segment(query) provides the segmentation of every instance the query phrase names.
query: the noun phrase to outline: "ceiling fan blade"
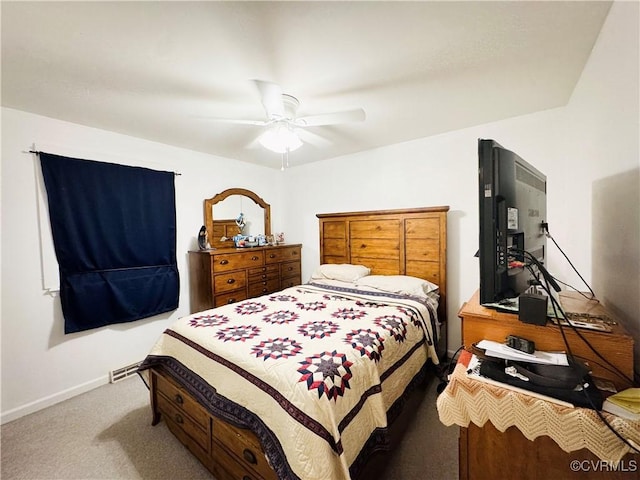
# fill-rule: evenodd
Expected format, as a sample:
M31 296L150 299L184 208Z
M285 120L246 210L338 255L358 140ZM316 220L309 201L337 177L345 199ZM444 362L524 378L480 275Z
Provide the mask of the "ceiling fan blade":
M312 145L318 148L324 148L333 144L331 142L323 137L312 132L301 128L295 130L295 132L303 142L307 144Z
M244 125L263 126L269 125L272 122L261 120L235 119L225 118L209 117L197 117L209 121L221 123L236 124Z
M338 124L364 121L366 117L365 111L361 108L347 111L314 115L298 118L294 121L296 125L301 127L314 126L321 126Z
M261 100L266 112L268 118L270 119L275 117L282 118L285 113L282 97L283 92L280 86L274 83L255 79L257 80L253 80L259 91L261 96Z

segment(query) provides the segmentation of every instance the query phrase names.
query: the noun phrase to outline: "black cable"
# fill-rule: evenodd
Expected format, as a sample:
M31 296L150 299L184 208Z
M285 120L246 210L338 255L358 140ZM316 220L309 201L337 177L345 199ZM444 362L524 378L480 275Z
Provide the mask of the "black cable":
M628 382L633 385L634 384L634 380L625 374L614 365L603 357L591 344L582 334L577 327L576 327L569 322L569 324L575 332L589 348L593 352L602 360L611 367L612 367L616 374ZM561 323L559 318L558 325L562 324Z
M462 344L454 353L448 365L445 369L442 369L447 371L446 376L439 375L440 382L437 388L437 393L440 394L445 389L449 382L449 375L451 375L455 367L456 363L456 358L461 351L465 347Z
M568 319L565 314L564 318L567 319L567 323L572 327L575 332L591 350L594 353L601 359L611 366L619 376L634 385L634 378L630 378L607 360L599 353L581 333ZM599 302L593 290L576 268L559 245L551 235L547 223L543 223L542 225L547 237L551 239L554 244L562 254L575 272L589 290L592 296L590 300L593 300ZM583 297L588 298L581 292L579 292ZM558 320L558 325L561 325L561 319ZM634 371L634 377L637 375ZM570 287L577 291L574 287Z
M586 388L583 387L583 392L588 402L604 425L617 437L625 444L634 451L640 453L640 450L623 437L607 420L601 412L596 406L591 398L587 393ZM540 282L541 287L545 290L551 300L554 311L557 319L556 303L562 314L565 319L567 317L559 303L550 293L548 285L544 284L544 285ZM570 346L563 329L562 323L559 318L558 325L568 352L568 358L575 360L576 357L571 353ZM579 334L585 343L599 356L601 356L590 344L590 343ZM532 267L529 264L528 268L532 274L533 277L539 280ZM618 373L628 380L626 376L615 367L605 360L610 365L616 369ZM573 329L578 333L576 327L572 325ZM607 367L605 369L610 371Z
M596 295L591 287L582 276L576 268L562 249L551 235L548 228L548 224L543 223L543 227L546 232L546 236L551 239L554 244L565 258L574 271L579 277L581 279L592 295L592 298L596 298Z
M594 359L588 359L579 355L574 356L586 363L592 363L599 366L599 367L608 372L615 375L620 376L620 374L613 369L607 364L601 363ZM624 376L624 380L629 381L628 377Z
M550 292L548 284L541 282L530 264L527 267L533 276L538 282L545 292L552 303L554 314L558 320L558 325L566 347L569 359L575 362L575 358L571 352L568 340L565 335L561 319L557 316L556 305L563 318L565 318L574 331L597 356L603 360L614 369L616 373L631 383L634 383L629 378L614 365L604 358L582 335L577 328L568 321L566 314L557 300ZM582 389L590 405L604 425L620 439L620 440L634 451L640 453L639 449L633 445L618 432L613 427L601 413L587 393L585 388ZM539 269L543 269L541 271L546 283L548 276L544 274L544 267L536 260L535 262ZM534 256L523 250L517 251L532 258Z
M590 297L585 294L585 293L580 291L575 287L567 283L560 280L556 277L554 276L555 281L569 288L574 291L580 295L584 298L590 301L594 301L600 303L600 300L595 297Z
M634 452L640 453L640 450L626 439L617 431L613 427L604 417L601 412L597 409L592 400L586 392L586 389L583 389L585 396L588 400L589 403L600 419L610 431L614 433L622 442L631 448Z
M557 300L551 293L548 284L548 278L542 273L546 283L540 282L531 265L527 266L532 275L538 282L547 295L550 301L556 318L559 318L558 313L564 318L566 318L566 314ZM567 351L567 356L570 362L574 362L575 358L572 352L561 322L559 320L558 324L561 335ZM540 268L544 268L538 263L536 264ZM532 255L527 252L523 251L528 255Z
M629 377L609 361L602 356L582 334L579 329L572 324L561 306L555 297L551 294L550 289L538 280L539 283L547 295L552 304L555 316L558 320L557 324L559 328L568 353L572 356L569 344L564 332L562 321L564 319L567 321L568 325L574 332L589 348L594 354L612 368L616 374L629 383L634 384L634 379ZM548 281L551 276L546 269L532 254L525 250L511 248L509 249L526 256L534 262L545 280ZM528 268L536 280L537 277L529 264ZM558 316L557 311L561 313L561 317Z

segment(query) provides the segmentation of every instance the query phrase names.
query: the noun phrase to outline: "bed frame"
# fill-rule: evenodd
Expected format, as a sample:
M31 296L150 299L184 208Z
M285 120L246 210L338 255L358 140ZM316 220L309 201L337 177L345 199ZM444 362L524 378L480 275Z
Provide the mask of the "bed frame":
M446 357L447 339L446 307L447 301L446 263L447 243L447 218L448 206L409 209L318 214L320 225L320 263L337 263L362 264L372 269L370 274L408 275L426 279L438 285L440 297L438 315L442 327L438 349L439 358Z
M405 274L427 279L439 285L440 297L439 320L443 323L437 352L442 359L446 354L446 308L446 217L449 206L414 209L318 214L320 225L320 263L346 263L363 264L371 268L373 274ZM274 447L263 448L265 444L248 428L242 428L260 421L241 406L223 415L215 415L198 401L198 396L187 386L179 383L160 367L149 368L150 397L153 416L152 424L156 425L162 418L175 436L193 453L218 480L277 480L278 463L266 461L265 449L274 457ZM365 466L368 461L368 454L357 460L358 477L366 476ZM399 415L404 399L389 414L391 420Z

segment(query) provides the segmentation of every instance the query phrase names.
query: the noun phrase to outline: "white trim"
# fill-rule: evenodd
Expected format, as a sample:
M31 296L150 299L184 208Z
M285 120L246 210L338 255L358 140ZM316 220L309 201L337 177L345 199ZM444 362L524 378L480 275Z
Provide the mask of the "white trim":
M109 383L109 376L106 375L98 378L40 399L10 410L6 412L2 412L0 420L0 424L4 424L51 406Z

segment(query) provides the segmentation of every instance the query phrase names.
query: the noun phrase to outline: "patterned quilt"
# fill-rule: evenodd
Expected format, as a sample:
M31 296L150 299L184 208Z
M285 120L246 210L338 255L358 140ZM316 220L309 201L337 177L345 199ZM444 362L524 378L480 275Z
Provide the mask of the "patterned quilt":
M190 315L180 319L164 332L143 363L141 370L158 364L180 381L204 405L217 415L239 426L251 428L261 439L270 462L281 478L318 479L350 479L364 449L375 449L385 441L388 411L401 400L406 389L420 372L429 357L437 365L436 344L437 301L380 292L370 292L310 283L286 289L280 292Z

